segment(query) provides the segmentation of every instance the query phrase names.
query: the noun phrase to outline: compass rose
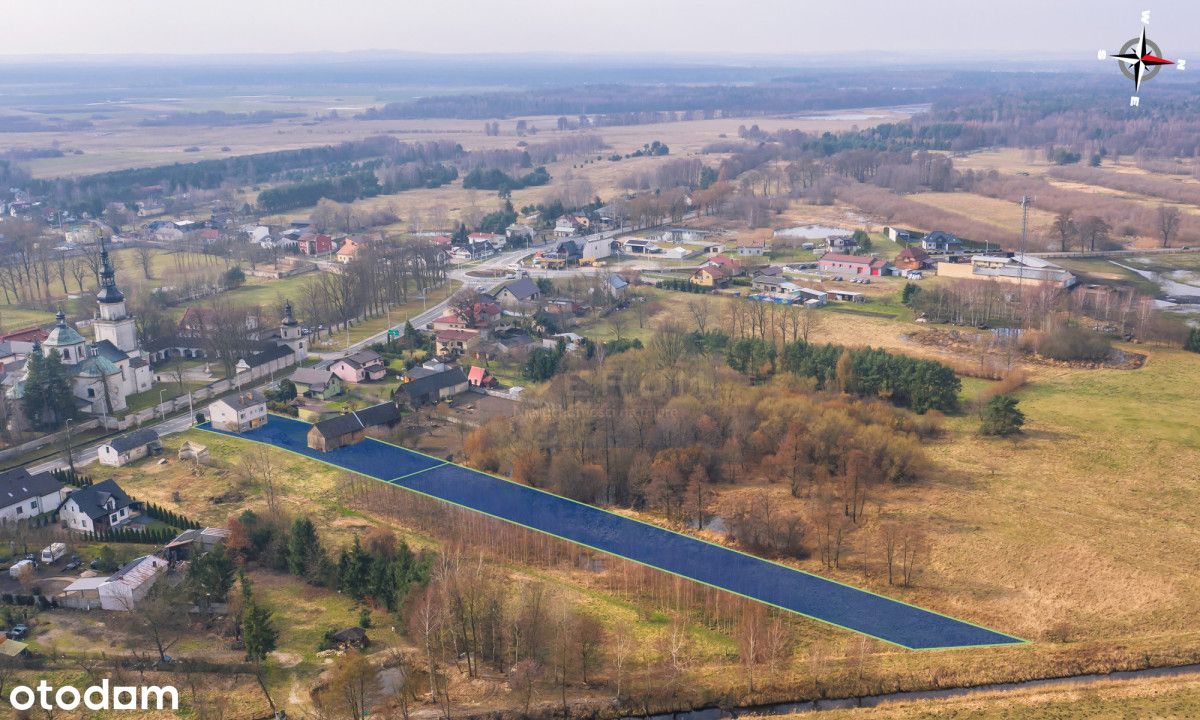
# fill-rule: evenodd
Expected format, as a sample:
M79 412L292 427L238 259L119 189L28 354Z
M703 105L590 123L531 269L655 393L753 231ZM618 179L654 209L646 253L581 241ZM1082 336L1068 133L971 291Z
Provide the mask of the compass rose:
M1135 83L1135 93L1139 91L1142 83L1155 77L1164 65L1174 65L1174 61L1163 58L1161 50L1157 44L1147 38L1146 29L1143 28L1140 37L1128 40L1122 47L1119 53L1109 56L1116 59L1123 74Z

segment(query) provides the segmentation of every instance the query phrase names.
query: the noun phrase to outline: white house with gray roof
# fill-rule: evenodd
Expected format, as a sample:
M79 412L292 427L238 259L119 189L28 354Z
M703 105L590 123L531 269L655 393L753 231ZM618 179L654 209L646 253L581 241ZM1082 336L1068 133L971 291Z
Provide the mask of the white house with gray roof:
M113 479L109 479L71 492L62 504L59 514L60 523L70 530L81 532L99 532L124 525L139 514L136 511L137 503L125 493Z
M65 495L65 486L54 478L48 471L32 475L23 466L0 472L0 523L14 523L58 510Z

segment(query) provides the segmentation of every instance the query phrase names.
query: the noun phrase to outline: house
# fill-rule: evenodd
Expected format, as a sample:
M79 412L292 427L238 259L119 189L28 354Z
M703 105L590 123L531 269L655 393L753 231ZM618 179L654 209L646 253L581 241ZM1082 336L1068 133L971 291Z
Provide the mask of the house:
M471 383L460 367L434 362L430 362L418 367L414 368L405 373L398 391L403 394L409 406L415 408L449 398L467 391Z
M61 524L69 530L84 532L99 532L124 525L137 515L136 510L138 504L127 495L112 478L71 492L61 506L59 516Z
M212 427L230 432L244 432L265 424L268 418L265 399L261 392L253 390L233 394L213 402L209 407L209 415Z
M349 356L340 359L331 364L329 369L343 381L349 383L358 383L383 379L386 373L386 366L381 355L375 351L367 349L359 351Z
M572 216L566 215L559 217L556 221L553 231L555 237L569 237L575 235L580 229Z
M348 264L357 258L366 246L364 241L350 237L345 238L335 254L336 260L343 264Z
M13 354L26 355L31 353L35 343L40 343L46 341L49 332L40 327L33 326L0 335L0 343L9 343Z
M992 280L1000 282L1067 289L1075 285L1078 279L1069 271L1045 259L1028 255L1013 254L1009 256L973 255L968 263L937 262L937 274L941 277L978 280Z
M610 274L605 281L607 291L611 297L617 300L623 299L628 293L629 284L622 276L615 274Z
M43 472L32 475L23 467L17 467L0 472L0 523L10 523L35 517L58 510L65 495L65 486L54 478L49 472Z
M203 464L209 460L209 451L207 446L186 439L181 445L177 456L179 460L193 460L198 463Z
M448 329L437 332L435 336L435 353L439 356L456 356L464 353L480 340L480 333L473 330Z
M307 435L307 444L310 448L325 452L357 443L365 438L367 430L374 428L392 428L401 421L401 413L394 402L385 402L359 410L350 412L318 422L311 427Z
M753 289L759 292L780 292L788 281L783 275L765 274L756 274L752 277L751 284Z
M924 268L930 266L930 257L928 252L921 247L915 246L903 248L893 261L893 265L897 268L908 271L913 270L919 270Z
M533 244L537 235L536 230L527 224L513 223L506 228L505 236L510 243L520 246Z
M720 267L726 271L726 275L730 277L743 274L744 271L743 266L738 260L722 254L718 254L711 257L706 261L706 265Z
M148 593L158 579L167 572L168 561L150 554L131 561L97 587L101 608L105 610L130 612L135 610L138 604Z
M757 244L739 245L737 248L738 255L743 256L751 256L755 257L764 255L767 250L766 244Z
M505 309L516 309L535 301L541 297L541 292L536 282L527 277L522 277L506 284L494 293L496 300Z
M722 287L728 284L730 277L730 273L723 267L719 265L706 265L697 269L691 276L690 281L692 284L706 287Z
M844 250L850 250L857 247L858 243L852 235L845 234L826 237L826 246L831 250L837 249Z
M490 374L485 368L477 366L472 366L467 375L469 384L473 387L486 388L495 387L498 383L495 377Z
M818 260L818 269L824 272L840 274L877 276L885 274L886 269L890 267L890 263L886 261L872 256L840 254L836 253L827 253Z
M468 234L468 242L473 246L488 245L492 250L499 251L503 249L507 244L507 236L495 233L484 233L478 232Z
M333 251L333 243L332 238L326 234L307 233L300 236L298 240L299 247L302 253L309 256L313 256L326 255Z
M341 378L328 369L321 369L313 367L297 368L288 378L296 386L298 393L304 396L324 400L340 395L343 391L343 386Z
M161 450L162 446L157 431L151 428L143 428L113 439L101 445L98 450L98 459L101 464L113 466L121 466L145 457L153 452Z
M963 245L962 240L951 234L939 230L935 230L921 238L921 245L922 249L928 252L947 253L952 253L961 252Z

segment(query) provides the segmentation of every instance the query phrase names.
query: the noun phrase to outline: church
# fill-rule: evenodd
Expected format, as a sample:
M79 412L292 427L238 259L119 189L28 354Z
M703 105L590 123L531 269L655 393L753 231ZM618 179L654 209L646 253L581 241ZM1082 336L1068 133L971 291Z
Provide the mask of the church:
M72 377L72 390L81 411L97 415L105 415L125 411L128 396L151 389L154 375L147 359L139 346L134 318L128 311L123 293L116 287L115 274L106 247L101 248L100 288L97 295L98 311L93 326L95 341L90 343L74 328L67 324L64 313L60 310L56 316L56 323L42 343L34 343L33 351L48 356L52 350L57 351L64 366ZM23 383L18 383L10 393L18 400L23 394Z

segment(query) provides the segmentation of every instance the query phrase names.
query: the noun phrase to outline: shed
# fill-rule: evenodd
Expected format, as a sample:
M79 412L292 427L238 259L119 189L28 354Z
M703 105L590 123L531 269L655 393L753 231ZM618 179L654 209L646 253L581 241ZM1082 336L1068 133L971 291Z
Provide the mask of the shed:
M314 424L307 433L307 447L326 452L345 446L358 443L366 437L366 430L375 427L394 427L401 419L401 415L396 405L391 402L385 402L364 409L343 414Z
M128 463L142 458L156 451L161 450L161 444L157 431L151 428L143 428L133 432L117 437L102 445L98 450L98 459L101 464L113 466L122 466Z

